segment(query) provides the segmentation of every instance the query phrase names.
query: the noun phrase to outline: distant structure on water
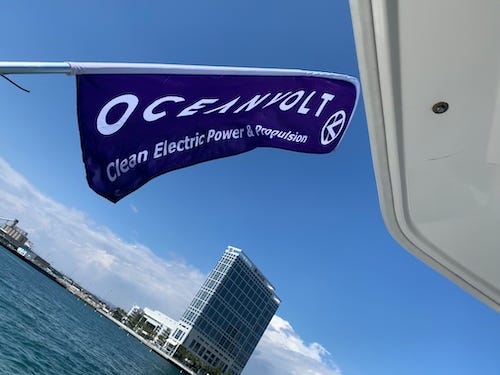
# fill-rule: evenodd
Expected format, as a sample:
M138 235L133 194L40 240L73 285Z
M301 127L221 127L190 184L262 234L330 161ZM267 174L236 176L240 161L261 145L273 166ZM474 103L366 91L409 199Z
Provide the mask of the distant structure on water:
M107 304L99 298L86 290L69 277L56 269L46 260L33 251L33 244L28 238L28 233L17 225L19 220L10 218L0 217L4 222L0 227L0 245L15 255L29 265L45 275L91 306L95 309L99 309L105 312L110 312Z
M1 220L5 220L4 224L0 228L0 237L5 241L16 247L24 247L30 249L34 246L29 240L28 237L28 233L17 226L20 220L0 217Z
M28 233L17 225L20 221L17 219L13 219L0 217L0 220L4 220L4 224L0 225L0 244L22 259L36 266L45 272L51 273L53 270L48 262L33 251L33 243L28 238Z
M173 333L167 341L164 347L167 353L179 357L184 356L184 360L199 361L219 370L222 375L239 375L242 371L278 307L281 300L275 295L275 289L243 251L234 247L228 247L216 266L212 271L183 315Z

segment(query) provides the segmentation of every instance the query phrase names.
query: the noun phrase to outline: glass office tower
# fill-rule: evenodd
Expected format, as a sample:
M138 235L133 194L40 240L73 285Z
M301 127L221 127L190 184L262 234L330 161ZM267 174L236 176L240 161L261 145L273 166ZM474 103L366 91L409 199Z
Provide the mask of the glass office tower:
M192 354L212 367L219 367L223 374L239 375L243 369L279 305L280 301L275 293L275 289L245 254L239 249L229 246L181 318L176 329L171 337L170 346L171 350L176 350L180 344Z

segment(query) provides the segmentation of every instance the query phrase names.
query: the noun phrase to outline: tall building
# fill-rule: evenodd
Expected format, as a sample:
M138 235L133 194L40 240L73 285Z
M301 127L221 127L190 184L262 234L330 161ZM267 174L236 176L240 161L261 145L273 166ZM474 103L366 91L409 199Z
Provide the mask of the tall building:
M216 266L212 271L183 315L172 335L165 346L167 352L173 353L181 346L198 359L212 367L221 369L222 374L239 375L242 371L280 303L279 299L275 293L275 289L242 250L232 247L228 247Z

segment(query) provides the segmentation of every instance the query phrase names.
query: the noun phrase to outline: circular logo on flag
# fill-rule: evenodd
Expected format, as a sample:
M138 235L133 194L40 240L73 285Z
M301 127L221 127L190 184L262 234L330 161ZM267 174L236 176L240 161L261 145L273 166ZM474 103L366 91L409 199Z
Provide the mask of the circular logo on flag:
M341 135L344 128L346 118L346 114L344 110L339 110L330 117L324 125L321 132L321 144L326 146L331 143L340 135Z

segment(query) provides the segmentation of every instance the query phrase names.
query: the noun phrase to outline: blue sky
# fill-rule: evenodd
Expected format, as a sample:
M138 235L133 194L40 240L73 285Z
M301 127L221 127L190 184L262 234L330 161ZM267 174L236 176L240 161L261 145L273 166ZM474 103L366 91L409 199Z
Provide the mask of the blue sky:
M77 125L74 77L59 75L12 76L33 92L26 94L0 79L0 216L17 217L36 243L36 250L55 265L101 295L125 307L138 302L177 318L228 244L243 248L275 286L283 303L246 370L246 374L500 374L497 344L500 339L500 316L405 251L388 234L380 214L362 100L339 150L327 155L311 155L262 148L239 156L204 163L159 177L114 205L87 188L81 155ZM87 2L83 3L18 1L4 5L0 17L3 38L1 59L5 61L89 61L170 63L290 68L336 72L358 76L358 71L348 1L312 1L305 2L153 1Z

